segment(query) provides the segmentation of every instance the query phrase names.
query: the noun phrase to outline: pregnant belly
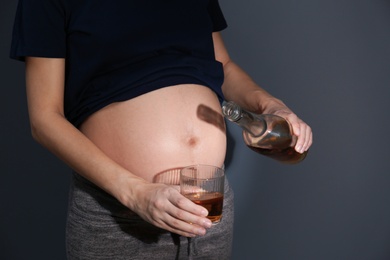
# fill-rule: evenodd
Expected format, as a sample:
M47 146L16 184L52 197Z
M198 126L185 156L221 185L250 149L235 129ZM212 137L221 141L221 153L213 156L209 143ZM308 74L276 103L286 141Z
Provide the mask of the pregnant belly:
M200 163L221 166L224 162L226 150L226 138L224 121L221 114L219 101L216 96L209 88L197 85L179 85L160 89L127 101L114 103L100 110L88 118L82 125L80 130L111 158L134 174L139 176L149 181L154 181L158 174L169 169Z

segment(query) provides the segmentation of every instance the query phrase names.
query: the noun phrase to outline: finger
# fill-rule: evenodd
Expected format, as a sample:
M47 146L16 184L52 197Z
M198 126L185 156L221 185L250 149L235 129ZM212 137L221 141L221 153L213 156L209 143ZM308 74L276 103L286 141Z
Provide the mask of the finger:
M297 140L294 148L297 152L302 153L308 150L312 143L312 131L310 127L293 113L291 113L287 115L286 114L285 118L290 124L291 126L293 135L297 137Z
M184 218L187 220L182 221L184 220L177 219L171 215L172 219L172 226L170 227L175 228L181 230L182 232L194 235L201 236L205 235L207 231L207 229L211 227L211 221L207 219L203 220L200 220L199 217L193 216L189 216ZM207 220L207 228L203 225L198 224L206 222Z
M284 118L290 123L292 130L291 128L293 135L299 137L300 134L301 136L301 126L302 120L299 119L295 114L291 113Z
M300 140L299 139L300 143L298 144L297 142L297 146L300 146L299 148L297 147L297 150L301 151L302 153L308 150L312 143L312 132L311 127L304 123L301 127L301 132L302 132Z
M167 211L159 221L162 228L175 233L189 237L198 236L202 236L206 234L206 229L211 227L211 220L205 219L209 224L205 227L197 223L204 223L204 220L199 220L202 218L182 210L178 209L175 214L170 214Z
M204 228L196 225L192 223L188 223L174 218L175 217L169 216L166 221L163 225L163 228L169 231L186 237L190 237L203 236L206 234L207 230Z
M295 145L295 150L300 153L303 153L305 150L305 143L306 143L308 138L307 137L307 131L306 124L302 121L298 124L299 134L298 136L297 134L297 141Z
M208 213L207 209L201 206L196 204L189 199L183 195L179 193L176 193L169 197L170 202L176 207L178 208L186 211L199 216L205 217L209 214Z
M203 228L206 229L210 228L212 226L212 222L206 217L199 216L180 209L177 209L176 212L173 213L172 217L176 218L182 221L191 225L195 225Z
M208 215L208 211L204 207L197 205L187 198L181 195L172 201L172 208L167 211L169 213L174 217L183 221L201 226L205 228L211 228L211 221L205 217Z
M313 142L313 134L311 130L311 128L306 142L305 143L305 151L307 151L309 149Z

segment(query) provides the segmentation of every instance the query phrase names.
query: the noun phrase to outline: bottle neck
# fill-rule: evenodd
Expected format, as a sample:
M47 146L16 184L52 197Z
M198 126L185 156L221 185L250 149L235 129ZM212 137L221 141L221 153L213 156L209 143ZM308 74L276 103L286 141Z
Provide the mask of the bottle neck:
M244 110L239 106L233 102L229 101L229 102L224 101L222 104L222 112L225 118L226 118L230 121L235 123L242 127L243 129L253 136L256 137L263 135L267 127L266 121L260 116L256 116Z

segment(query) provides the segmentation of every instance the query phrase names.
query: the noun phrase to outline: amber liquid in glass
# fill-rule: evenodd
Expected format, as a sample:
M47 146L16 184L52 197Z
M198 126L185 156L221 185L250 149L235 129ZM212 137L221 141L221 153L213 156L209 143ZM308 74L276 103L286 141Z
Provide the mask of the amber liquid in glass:
M203 192L199 193L193 193L185 194L185 196L196 204L202 206L207 209L209 213L207 217L209 219L214 223L218 223L221 219L222 215L223 201L223 194L222 194L218 192Z

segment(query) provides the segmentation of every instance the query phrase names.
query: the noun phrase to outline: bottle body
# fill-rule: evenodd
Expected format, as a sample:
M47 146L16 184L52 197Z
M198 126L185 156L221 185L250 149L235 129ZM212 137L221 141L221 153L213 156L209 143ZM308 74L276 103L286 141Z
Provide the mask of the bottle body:
M284 118L274 115L269 115L265 114L261 115L256 115L244 110L232 102L223 102L223 113L225 118L237 124L243 128L243 138L246 145L255 152L274 159L284 163L293 164L301 162L306 156L307 152L301 154L295 151L294 146L296 142L296 138L291 133L291 129L289 123Z
M263 117L267 125L263 135L259 136L255 136L248 132L243 129L243 135L244 141L247 146L254 151L263 155L279 161L284 163L293 164L299 163L301 161L307 156L307 152L301 154L294 150L294 146L296 142L295 137L291 135L291 130L289 125L287 121L280 117L272 115L259 115L259 117ZM256 116L254 116L256 121Z

